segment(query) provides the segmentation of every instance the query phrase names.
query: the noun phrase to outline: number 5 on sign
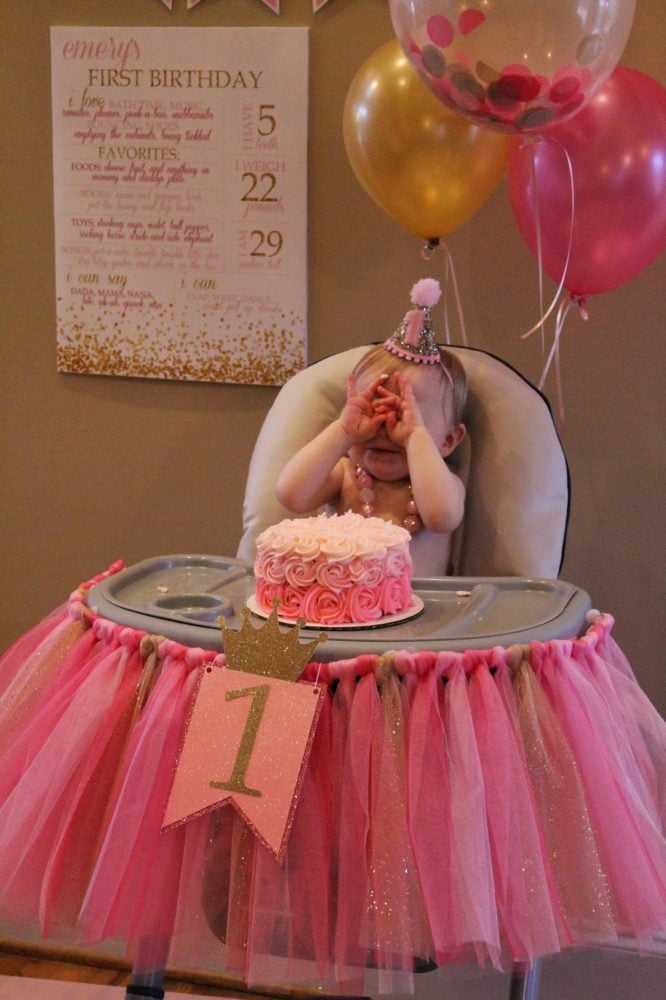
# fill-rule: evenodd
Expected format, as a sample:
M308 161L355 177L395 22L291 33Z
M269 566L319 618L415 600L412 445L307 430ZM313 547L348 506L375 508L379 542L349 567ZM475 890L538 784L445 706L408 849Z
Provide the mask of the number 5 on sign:
M258 685L257 675L216 667L208 667L203 674L179 757L162 828L173 826L231 802L257 835L279 860L283 858L292 813L296 806L322 701L322 689L307 683L298 683L271 678Z
M261 136L266 137L272 135L276 129L277 123L275 115L275 105L271 104L260 104L259 109L257 128L257 133Z

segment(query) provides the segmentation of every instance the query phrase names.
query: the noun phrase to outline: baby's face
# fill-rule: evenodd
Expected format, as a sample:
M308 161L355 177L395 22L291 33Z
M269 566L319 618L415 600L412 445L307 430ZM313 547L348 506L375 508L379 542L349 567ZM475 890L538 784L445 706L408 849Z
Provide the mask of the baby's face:
M436 373L428 370L426 366L412 364L401 368L401 373L411 383L416 401L427 429L438 447L443 445L450 427L445 415L445 389ZM395 482L410 477L405 449L391 441L383 424L372 439L352 448L349 453L351 459L367 471L376 479L388 482ZM357 389L362 393L378 372L368 372L358 378ZM400 390L393 372L383 384L388 391L400 395Z

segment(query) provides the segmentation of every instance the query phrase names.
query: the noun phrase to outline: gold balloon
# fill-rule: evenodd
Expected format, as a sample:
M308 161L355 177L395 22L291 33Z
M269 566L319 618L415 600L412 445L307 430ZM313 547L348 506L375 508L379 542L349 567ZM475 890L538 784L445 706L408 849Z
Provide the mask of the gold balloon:
M438 239L455 230L474 214L490 196L505 173L512 137L472 123L450 110L426 89L395 39L376 50L361 67L351 84L344 108L343 127L346 152L355 175L372 199L391 217L411 232L428 240Z

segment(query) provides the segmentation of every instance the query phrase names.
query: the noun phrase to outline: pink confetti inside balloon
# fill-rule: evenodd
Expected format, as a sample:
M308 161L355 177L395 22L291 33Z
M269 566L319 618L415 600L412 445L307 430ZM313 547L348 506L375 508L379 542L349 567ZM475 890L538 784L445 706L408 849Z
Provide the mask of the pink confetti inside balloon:
M591 99L617 65L629 35L635 8L635 0L560 0L556 3L535 3L531 0L487 0L471 6L461 0L389 0L394 30L407 57L434 94L450 108L480 124L515 133L540 132L572 117Z
M462 35L467 35L486 20L486 15L478 9L471 8L462 12L458 19L458 26Z
M448 47L453 42L454 36L454 30L449 20L444 16L436 15L429 18L427 24L427 33L430 40L436 45L443 49Z

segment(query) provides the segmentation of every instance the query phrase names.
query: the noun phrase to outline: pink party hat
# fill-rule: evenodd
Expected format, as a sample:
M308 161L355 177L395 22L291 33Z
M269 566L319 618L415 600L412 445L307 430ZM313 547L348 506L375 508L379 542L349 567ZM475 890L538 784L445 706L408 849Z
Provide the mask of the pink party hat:
M412 304L416 307L406 313L399 327L393 335L385 341L384 347L391 352L415 363L432 364L440 364L440 355L436 340L431 318L430 310L439 300L441 293L439 282L432 278L425 278L420 280L412 287L410 296Z

